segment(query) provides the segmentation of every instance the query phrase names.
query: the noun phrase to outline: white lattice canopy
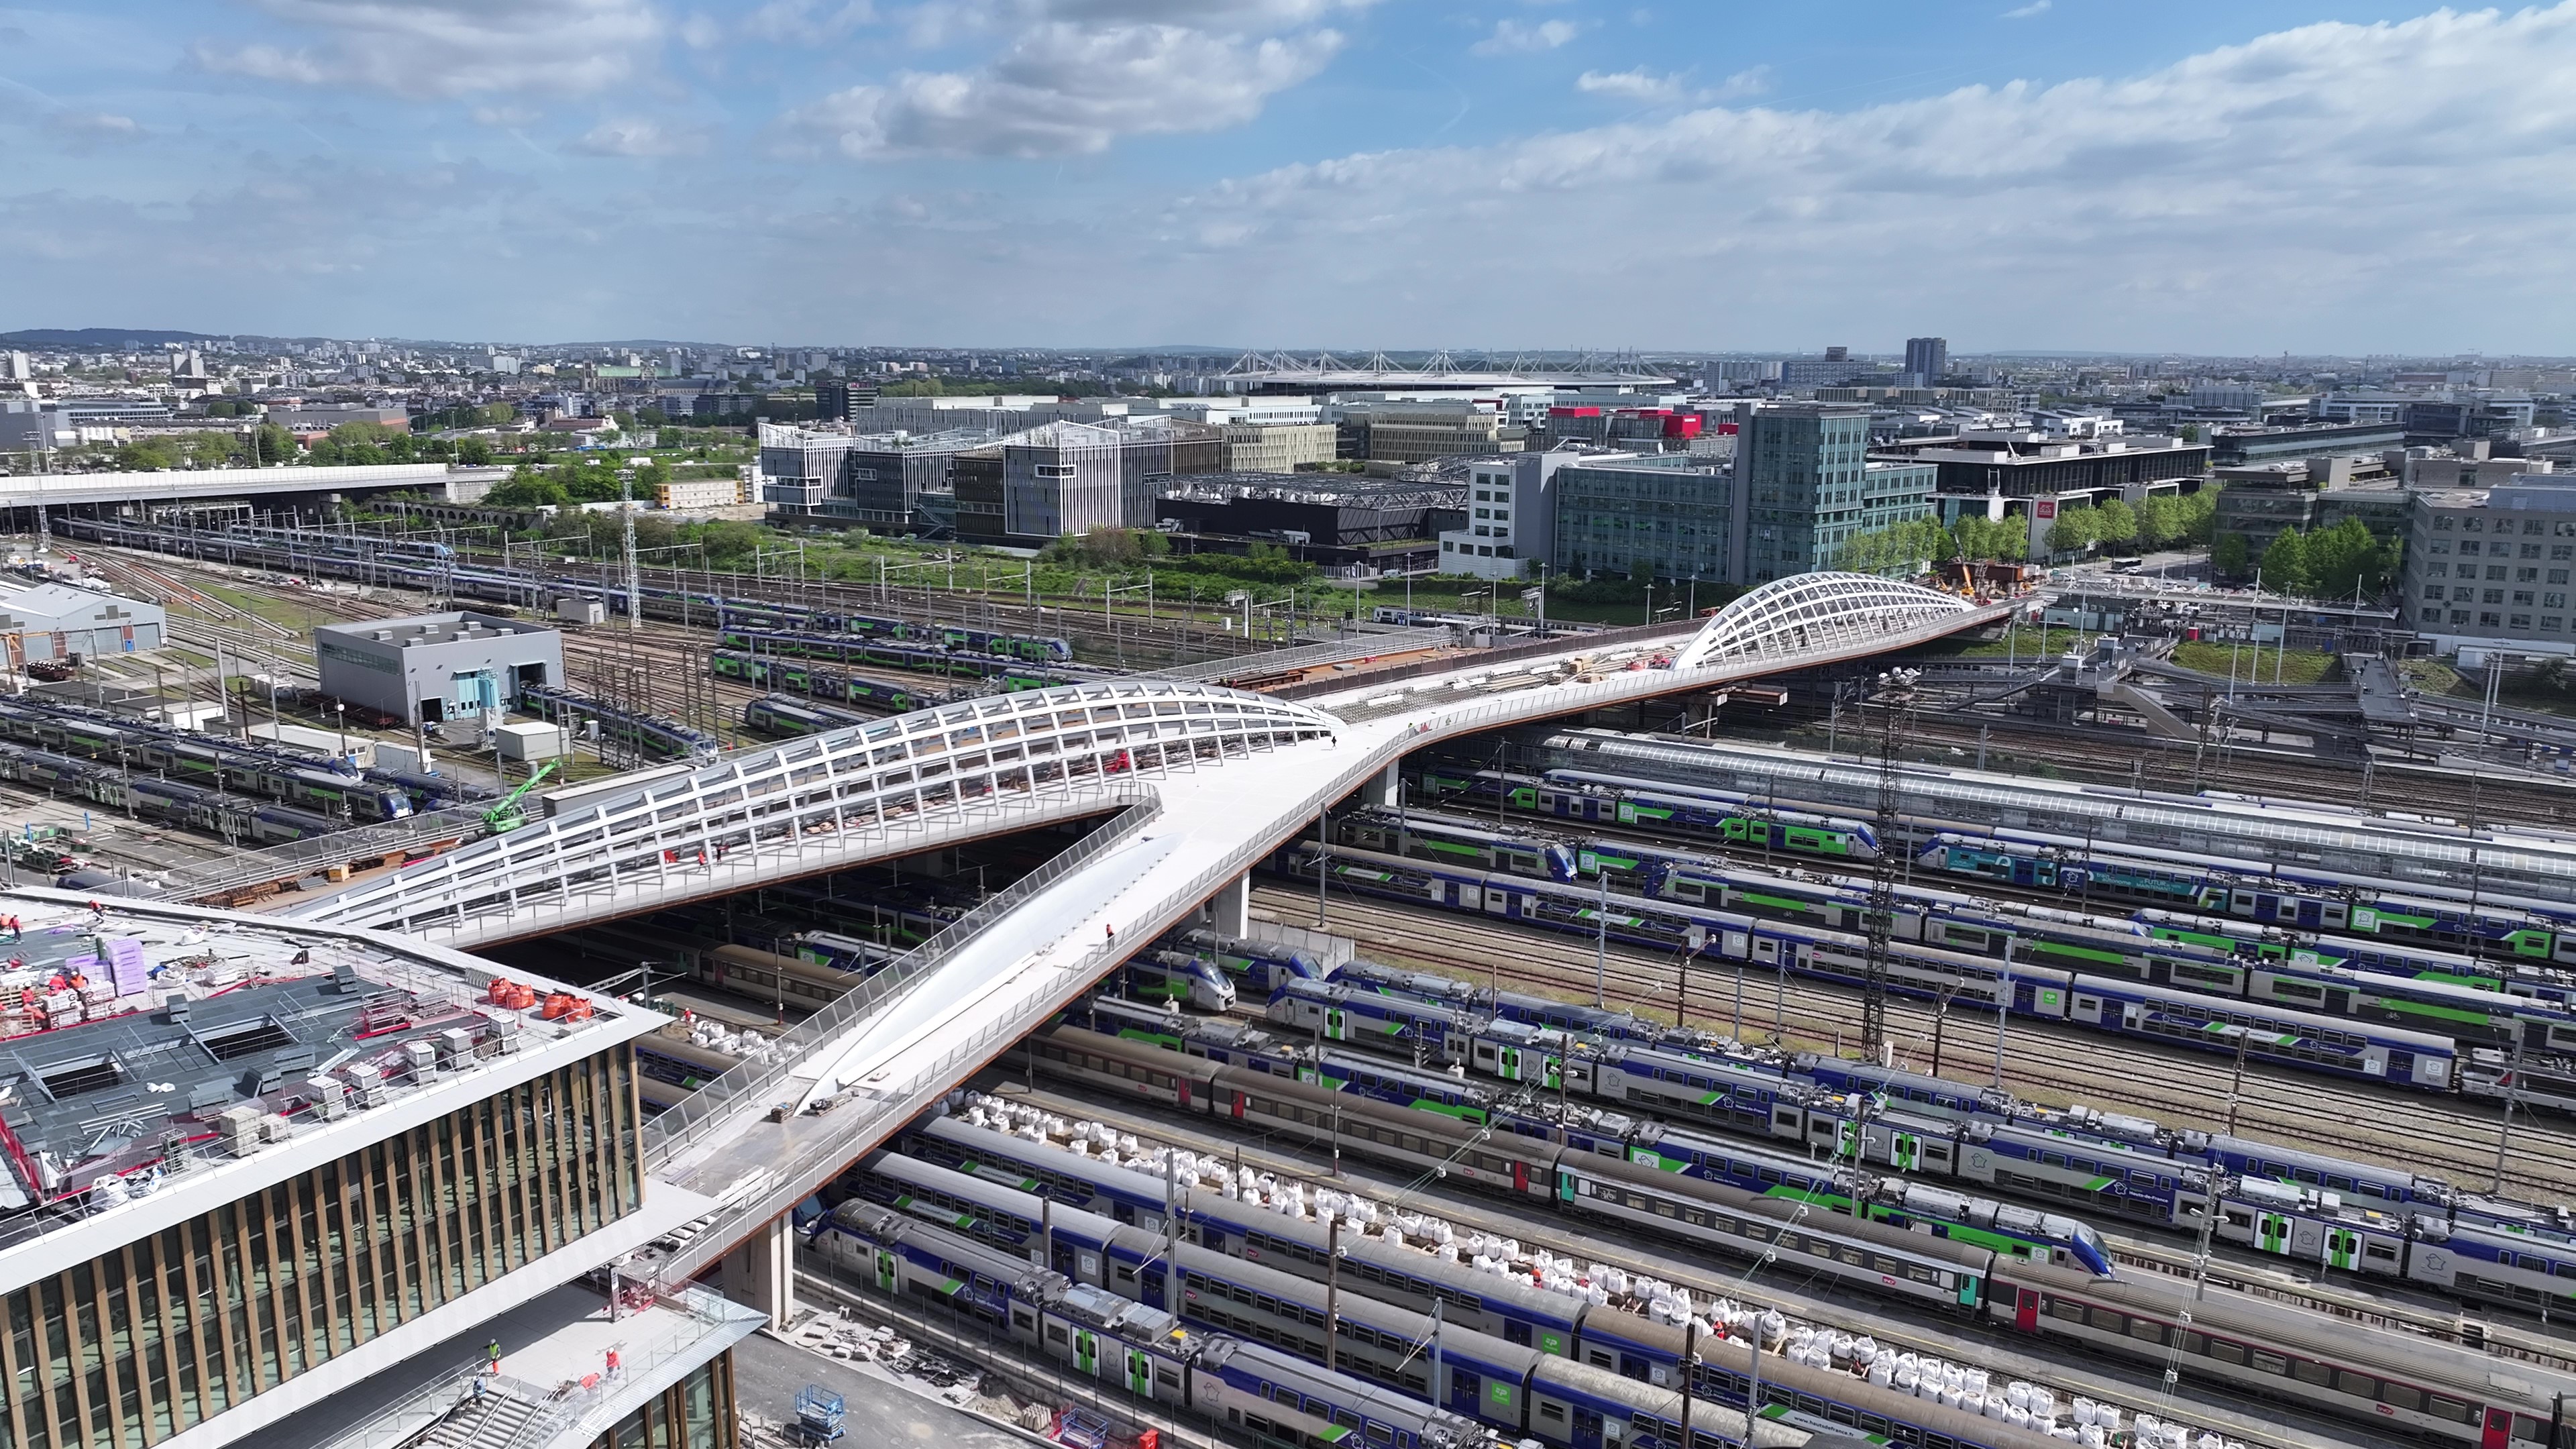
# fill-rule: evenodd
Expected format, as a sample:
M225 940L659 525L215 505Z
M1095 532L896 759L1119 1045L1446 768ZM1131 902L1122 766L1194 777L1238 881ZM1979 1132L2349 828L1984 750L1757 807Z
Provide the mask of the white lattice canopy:
M1747 659L1796 656L1856 644L1976 608L1970 601L1918 585L1857 573L1812 572L1775 580L1739 598L1711 617L1673 663L1683 670Z

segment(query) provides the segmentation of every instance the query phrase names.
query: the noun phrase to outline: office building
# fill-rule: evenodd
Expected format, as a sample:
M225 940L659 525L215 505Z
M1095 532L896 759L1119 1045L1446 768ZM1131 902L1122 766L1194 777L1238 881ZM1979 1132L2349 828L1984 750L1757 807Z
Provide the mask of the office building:
M1440 534L1440 572L1494 579L1511 579L1537 573L1537 566L1553 557L1554 502L1551 489L1557 472L1565 466L1582 460L1585 455L1566 450L1477 460L1469 466L1464 521Z
M584 1386L557 1365L607 1323L607 1301L580 1280L706 1210L708 1200L647 1180L633 1042L663 1019L604 1000L547 1010L555 986L496 992L489 962L397 938L115 897L96 915L71 902L26 896L0 903L23 920L28 967L82 982L11 1005L6 1022L20 1083L0 1125L0 1293L16 1331L0 1338L8 1389L0 1439L19 1449L132 1449L399 1442L407 1404L455 1405L463 1362L506 1334L488 1411L547 1432L518 1442L641 1442L660 1406L668 1443L731 1445L729 1347L759 1325L759 1315L698 1297L628 1313L609 1331L629 1345L633 1373Z
M407 722L434 723L517 707L523 685L560 687L565 681L560 633L554 630L477 612L461 611L315 627L314 633L320 688L327 696Z
M762 502L787 512L817 511L847 480L848 455L856 445L857 437L845 426L806 427L764 423L759 426L758 476Z
M852 422L854 409L872 408L878 404L879 394L875 385L842 379L824 378L815 383L818 421Z
M1947 340L1940 337L1907 338L1902 372L1908 380L1900 385L1919 388L1935 386L1948 371Z
M1002 443L1002 518L1005 533L1045 539L1103 528L1152 525L1151 513L1132 519L1127 511L1133 491L1123 485L1120 435L1110 428L1057 421L1016 434Z
M2439 653L2452 653L2464 646L2507 645L2532 653L2576 654L2576 609L2571 609L2571 571L2576 571L2576 474L2532 473L2490 489L2415 493L2409 511L2401 614L2419 634L2433 639Z
M1497 407L1467 399L1418 401L1374 400L1344 404L1340 411L1337 451L1340 458L1410 465L1447 458L1519 451L1526 436L1521 428L1504 429Z
M1361 576L1438 567L1438 533L1465 523L1464 489L1446 484L1420 484L1312 473L1287 478L1265 473L1223 474L1175 478L1156 502L1158 525L1170 536L1174 551L1248 553L1254 543L1284 548L1291 557L1341 574Z
M10 653L25 661L60 660L75 655L88 659L156 650L165 642L166 614L161 605L88 589L50 583L0 594L0 639L5 639Z
M2326 452L2370 450L2403 445L2407 435L2403 422L2394 417L2281 426L2219 427L2208 432L2212 462L2223 465L2312 456Z
M1927 515L1938 469L1917 461L1891 462L1874 469L1866 455L1871 414L1865 409L1835 404L1793 403L1755 410L1740 426L1735 468L1742 481L1746 534L1740 583L1753 585L1804 572L1833 567L1847 541L1856 533Z
M1553 481L1553 568L1566 576L1630 576L1642 568L1654 577L1732 583L1742 578L1746 509L1737 472L1705 465L1683 453L1580 457L1558 468Z
M1316 421L1293 422L1229 422L1223 426L1224 471L1286 473L1319 467L1335 461L1339 435L1337 425Z

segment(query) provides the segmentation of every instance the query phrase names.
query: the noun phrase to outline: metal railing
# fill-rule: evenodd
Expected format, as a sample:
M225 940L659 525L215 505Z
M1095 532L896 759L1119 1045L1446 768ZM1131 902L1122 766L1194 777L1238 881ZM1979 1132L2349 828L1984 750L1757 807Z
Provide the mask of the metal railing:
M1692 620L1653 625L1629 626L1572 635L1563 635L1486 649L1473 654L1424 661L1409 665L1295 685L1269 692L1276 698L1299 700L1397 685L1423 677L1478 671L1527 659L1584 652L1659 639L1685 639L1695 632L1701 621Z
M1451 631L1445 627L1403 629L1309 645L1296 646L1149 671L1160 678L1212 681L1267 674L1360 658L1438 647L1450 643Z
M459 1410L470 1408L472 1382L483 1376L490 1394L520 1400L532 1410L507 1439L485 1444L470 1438L461 1441L478 1449L533 1449L554 1444L580 1429L594 1436L607 1425L586 1423L633 1382L651 1379L662 1365L702 1345L709 1336L735 1327L748 1332L766 1317L709 1290L691 1285L657 1295L663 1305L685 1315L686 1322L638 1350L621 1346L618 1376L601 1376L587 1386L574 1379L550 1386L488 1371L488 1361L480 1357L412 1381L410 1388L396 1390L392 1405L365 1422L315 1445L313 1449L393 1449L420 1441Z
M900 999L907 990L970 944L982 931L1043 890L1133 836L1162 812L1159 797L1130 791L1101 792L1104 801L1121 806L1119 814L1034 871L992 895L816 1013L775 1039L771 1062L744 1062L721 1074L646 1124L647 1164L658 1167L699 1138L709 1123L730 1115L743 1100L760 1096L794 1074L808 1049L820 1047Z
M420 843L453 837L461 839L478 835L484 830L481 806L459 806L287 843L256 851L225 856L189 871L176 873L157 897L164 900L183 901L271 881L298 877L364 856L389 854Z

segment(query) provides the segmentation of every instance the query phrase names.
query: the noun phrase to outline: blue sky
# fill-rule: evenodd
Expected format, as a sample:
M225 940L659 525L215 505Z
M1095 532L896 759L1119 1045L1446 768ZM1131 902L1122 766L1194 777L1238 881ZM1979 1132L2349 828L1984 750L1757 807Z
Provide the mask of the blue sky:
M2508 13L2353 3L2057 0L1776 4L1467 0L100 0L1 10L0 327L93 325L538 341L639 336L786 343L1300 347L1890 348L1909 333L1945 333L1957 349L2576 352L2569 235L2576 191L2576 3Z

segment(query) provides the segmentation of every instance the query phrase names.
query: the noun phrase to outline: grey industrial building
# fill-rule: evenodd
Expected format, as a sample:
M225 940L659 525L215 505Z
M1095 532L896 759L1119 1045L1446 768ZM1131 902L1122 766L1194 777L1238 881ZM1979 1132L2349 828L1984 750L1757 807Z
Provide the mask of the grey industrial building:
M431 723L515 707L523 685L558 686L564 682L561 637L557 631L477 612L461 611L317 627L314 632L321 690L342 701L404 719Z
M0 595L0 635L6 638L13 668L28 661L52 661L76 655L86 658L159 649L165 639L165 611L157 604L60 584L50 583Z

